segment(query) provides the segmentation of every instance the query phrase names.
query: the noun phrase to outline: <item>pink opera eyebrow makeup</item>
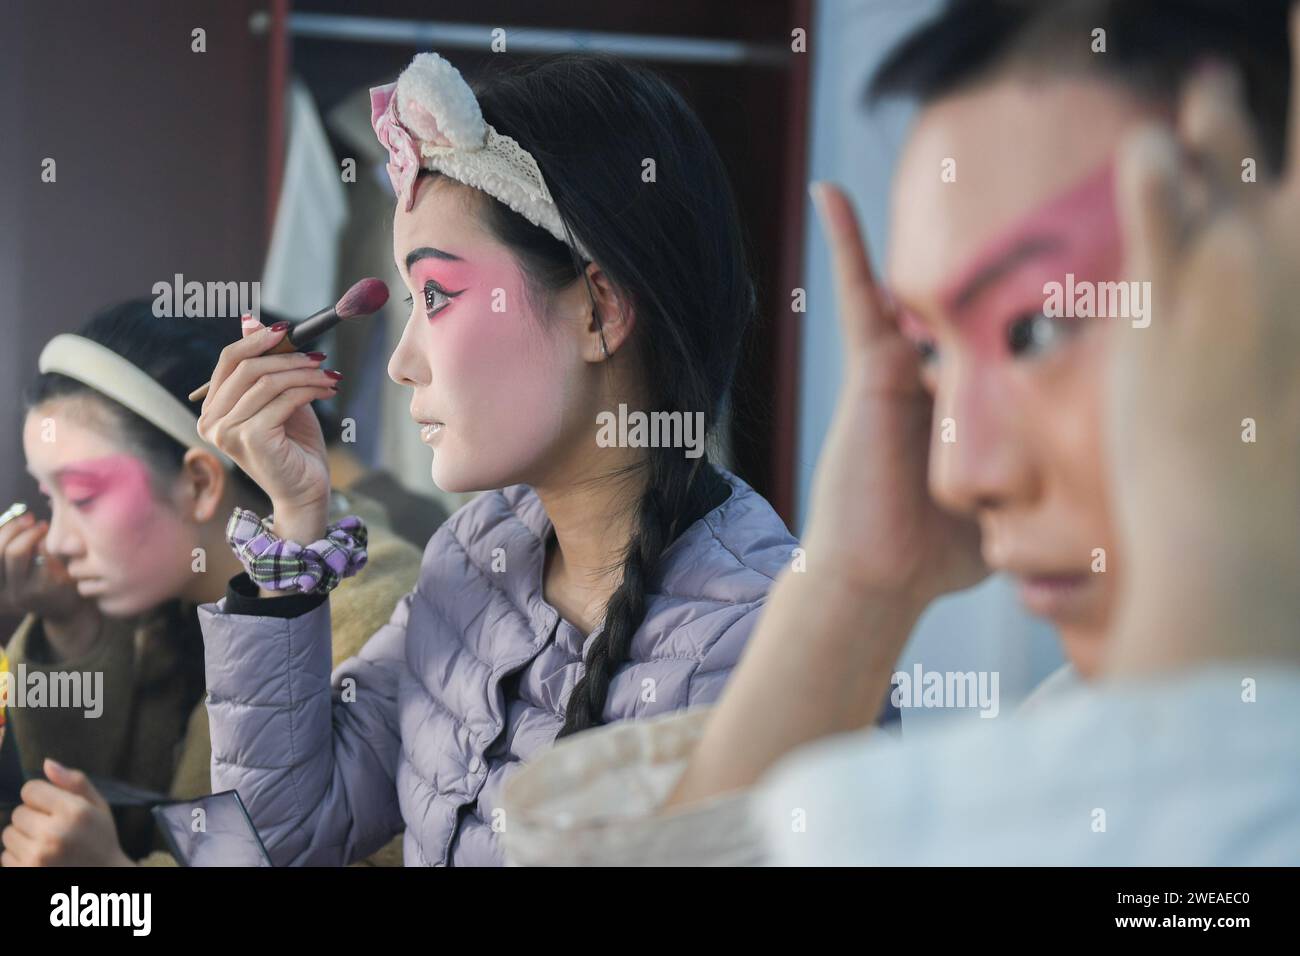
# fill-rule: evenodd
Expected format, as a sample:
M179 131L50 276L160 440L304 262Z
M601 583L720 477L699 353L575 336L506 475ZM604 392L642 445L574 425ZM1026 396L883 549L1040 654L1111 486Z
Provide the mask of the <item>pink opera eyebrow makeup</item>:
M71 466L61 469L52 476L53 483L63 497L74 502L98 496L103 490L110 477L94 467ZM43 481L39 487L43 494L49 495L48 487Z
M52 477L61 494L72 503L89 499L109 505L115 511L134 514L153 509L153 499L149 473L146 465L132 455L120 454L81 462L59 469Z
M63 466L51 474L51 479L61 495L72 505L83 506L95 505L95 510L110 520L148 524L148 516L156 508L147 464L130 454L115 454ZM49 490L43 481L39 484L40 492L48 496Z
M413 285L419 293L428 282L434 282L449 294L454 295L470 288L476 269L455 254L430 247L422 247L411 251L405 258L405 264Z
M449 294L454 295L464 291L472 285L472 268L466 265L454 267L447 263L433 264L420 263L411 271L411 280L418 292L431 280Z
M1076 185L1032 211L984 245L940 289L938 297L944 315L960 325L980 350L999 352L1005 348L1004 329L999 319L1043 306L1045 281L1063 281L1069 272L1081 281L1101 281L1116 278L1123 262L1122 240L1114 192L1114 164L1109 162ZM927 341L931 336L926 322L912 310L900 307L900 330L912 341Z
M453 262L428 258L419 260L410 270L411 279L419 284L432 278L449 291L455 291L469 284L475 271L473 266L463 261Z
M1110 162L1055 198L1049 200L985 244L939 293L945 309L955 314L967 308L983 289L1002 274L1034 259L1038 252L1059 250L1074 255L1096 252L1099 247L1112 248L1120 236L1114 192L1114 165ZM1017 255L1025 249L1029 254Z

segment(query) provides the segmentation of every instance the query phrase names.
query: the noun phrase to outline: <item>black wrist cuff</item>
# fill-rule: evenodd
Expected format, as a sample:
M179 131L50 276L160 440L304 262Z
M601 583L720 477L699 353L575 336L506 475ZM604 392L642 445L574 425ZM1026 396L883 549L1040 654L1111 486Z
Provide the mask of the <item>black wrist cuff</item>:
M312 611L328 598L325 593L289 593L279 597L261 597L257 586L251 580L245 571L230 579L225 604L225 613L269 617L296 618Z

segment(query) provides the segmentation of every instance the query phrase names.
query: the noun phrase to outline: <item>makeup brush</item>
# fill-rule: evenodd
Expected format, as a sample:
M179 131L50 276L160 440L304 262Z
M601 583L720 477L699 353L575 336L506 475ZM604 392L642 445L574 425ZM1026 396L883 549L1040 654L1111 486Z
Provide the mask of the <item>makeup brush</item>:
M342 320L370 315L381 309L389 298L389 291L384 282L376 278L366 278L355 283L333 306L292 324L287 334L273 348L262 354L275 354L298 350L314 341ZM187 396L191 402L200 401L207 395L210 385L209 381Z

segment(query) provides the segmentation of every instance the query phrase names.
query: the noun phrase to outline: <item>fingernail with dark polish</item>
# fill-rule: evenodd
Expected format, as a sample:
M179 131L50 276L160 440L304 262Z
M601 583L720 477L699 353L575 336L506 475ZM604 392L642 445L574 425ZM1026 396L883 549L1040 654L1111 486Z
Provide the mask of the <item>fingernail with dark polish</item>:
M332 369L324 370L326 375L336 380L340 380L343 376L343 373L337 370Z
M274 332L281 332L286 330L291 326L286 320L281 322L278 322L269 327L269 331Z
M316 351L305 353L306 356L315 361L322 361L327 357L326 353Z

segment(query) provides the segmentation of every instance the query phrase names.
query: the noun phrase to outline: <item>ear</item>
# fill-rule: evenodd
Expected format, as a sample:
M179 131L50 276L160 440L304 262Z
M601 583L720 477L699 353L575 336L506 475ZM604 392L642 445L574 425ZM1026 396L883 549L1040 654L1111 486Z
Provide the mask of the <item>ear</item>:
M193 520L198 523L205 523L213 518L222 504L224 495L229 483L229 475L218 458L209 451L198 448L187 449L182 462L181 479L182 506L186 509Z
M582 318L583 356L588 362L604 362L616 355L628 342L635 324L635 315L631 303L621 296L606 273L595 263L589 263L586 268L586 281L577 283L581 290L583 307L581 313Z

